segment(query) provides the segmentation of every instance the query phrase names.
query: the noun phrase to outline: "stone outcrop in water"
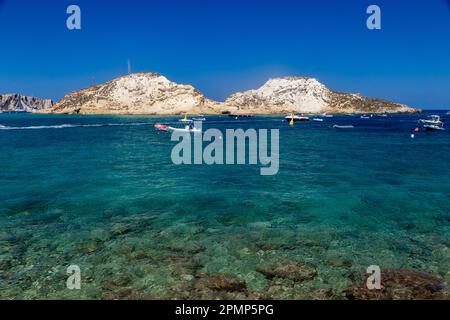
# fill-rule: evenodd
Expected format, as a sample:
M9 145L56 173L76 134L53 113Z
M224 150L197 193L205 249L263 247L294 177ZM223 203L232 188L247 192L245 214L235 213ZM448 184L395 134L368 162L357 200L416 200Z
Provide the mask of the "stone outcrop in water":
M33 112L41 110L50 110L53 105L53 101L49 99L41 99L34 97L29 96L25 96L18 94L0 94L0 111L9 112Z
M293 261L289 261L281 263L276 263L272 265L257 268L257 271L261 273L269 279L278 278L286 279L299 282L310 279L314 278L317 274L315 267L306 263Z
M243 114L281 114L289 112L314 113L411 113L420 111L404 105L378 99L367 98L357 94L336 93L314 78L296 77L275 78L270 80L259 89L233 94L224 103L216 102L207 98L191 85L183 85L175 83L156 73L138 73L117 78L107 83L74 92L67 95L50 109L43 112L70 114L143 114L156 115L193 114L220 114L224 113Z

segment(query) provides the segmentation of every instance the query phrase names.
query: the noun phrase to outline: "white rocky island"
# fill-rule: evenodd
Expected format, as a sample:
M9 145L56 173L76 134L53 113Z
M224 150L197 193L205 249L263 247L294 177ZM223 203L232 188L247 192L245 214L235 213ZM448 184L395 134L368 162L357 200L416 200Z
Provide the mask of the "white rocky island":
M421 111L405 105L378 99L367 98L357 94L343 93L334 92L314 78L298 77L286 77L271 79L260 88L256 90L252 90L241 93L237 93L229 97L225 102L226 108L233 113L264 114L273 114L293 112L313 114L324 113L336 114L353 113L412 113Z
M217 103L208 99L191 85L181 85L173 82L158 73L137 73L117 78L104 84L71 93L67 95L51 109L51 113L88 114L134 114L165 115L189 113L194 114L210 114L215 112L214 105Z
M282 114L292 112L317 114L318 113L413 113L421 111L405 105L379 99L367 98L357 94L339 93L330 89L316 79L303 77L288 77L271 79L259 89L233 94L224 102L217 102L207 98L199 91L192 86L174 83L158 73L137 73L118 78L106 83L68 94L64 98L49 109L37 110L42 113L81 114L137 114L144 115L216 114L229 113L254 115L259 114Z

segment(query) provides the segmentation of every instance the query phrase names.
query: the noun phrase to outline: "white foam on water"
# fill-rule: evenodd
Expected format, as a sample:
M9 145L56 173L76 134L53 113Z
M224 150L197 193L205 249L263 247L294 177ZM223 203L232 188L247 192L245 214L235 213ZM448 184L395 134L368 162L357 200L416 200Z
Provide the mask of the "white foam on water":
M135 126L152 125L152 123L107 123L103 124L63 124L59 125L39 126L16 127L12 127L1 125L0 126L0 130L31 130L54 129L76 128L93 127L97 127L120 126Z

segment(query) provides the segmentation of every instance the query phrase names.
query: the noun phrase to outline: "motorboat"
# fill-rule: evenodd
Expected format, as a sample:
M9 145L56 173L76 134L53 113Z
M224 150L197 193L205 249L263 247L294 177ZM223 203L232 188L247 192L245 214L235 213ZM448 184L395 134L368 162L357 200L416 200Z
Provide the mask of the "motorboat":
M321 115L323 117L328 118L332 118L335 116L331 115L325 113Z
M438 130L441 131L445 130L443 122L439 122L441 123L433 124L425 124L424 126L425 130L430 131Z
M428 118L430 119L420 119L419 122L427 124L436 125L438 125L443 124L441 120L440 116L436 115L432 115Z
M202 131L202 130L191 125L188 125L184 127L186 128L182 128L168 127L168 131L178 132L191 133L201 133Z
M371 117L364 115L360 117L362 118L360 119L370 119Z
M206 121L206 118L195 118L191 119L194 121Z
M314 118L311 120L318 122L323 122L324 120L325 119L318 118Z
M288 115L284 118L288 121L292 121L297 122L304 121L308 121L311 119L308 117L300 115L291 114L289 115Z

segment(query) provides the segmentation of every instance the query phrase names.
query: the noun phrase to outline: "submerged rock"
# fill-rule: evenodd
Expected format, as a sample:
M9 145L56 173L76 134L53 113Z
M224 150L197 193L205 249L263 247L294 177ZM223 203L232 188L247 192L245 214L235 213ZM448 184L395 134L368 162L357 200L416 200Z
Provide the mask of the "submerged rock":
M352 266L352 262L349 260L337 258L331 258L327 260L326 259L326 263L332 266L339 267L350 267Z
M94 241L89 241L82 244L82 252L85 254L89 255L94 253L101 249L102 245L100 242Z
M274 278L269 284L265 290L263 299L266 300L334 300L338 299L331 288L311 287L307 286L305 287L301 287L302 285L297 282L288 279Z
M110 289L111 290L117 288L123 288L129 286L132 281L131 277L125 274L121 274L121 275L109 277L105 278L103 281L102 287L106 289Z
M127 255L127 259L132 262L132 261L145 260L150 260L154 261L153 258L152 254L150 252L144 251L140 250L142 251L134 251Z
M10 269L15 266L19 264L19 261L18 261L11 256L0 256L0 270L5 271Z
M315 267L309 264L303 262L290 261L282 263L276 263L270 266L258 267L257 271L261 273L265 276L270 279L277 278L288 279L294 281L300 282L306 280L314 278L317 274Z
M196 288L201 290L205 288L215 291L242 292L246 290L246 285L245 281L238 278L222 274L209 275L205 274L199 274L197 278L195 286Z
M239 278L233 276L222 274L209 274L199 273L192 282L192 286L187 291L188 296L183 297L189 299L212 300L258 300L263 299L261 295L257 293L248 291L247 286L245 281Z
M353 300L432 300L449 299L448 293L443 293L443 282L438 278L427 274L412 270L406 270L402 269L396 270L388 270L382 270L381 279L382 288L379 290L369 290L366 283L367 279L367 274L362 277L364 280L359 283L355 283L346 290L346 298Z
M132 231L132 227L128 224L119 223L115 224L111 227L110 231L113 236L120 236L131 232Z
M171 269L173 274L184 279L193 278L193 276L202 266L194 259L190 256L173 255L169 255L162 259L163 263L167 265Z

